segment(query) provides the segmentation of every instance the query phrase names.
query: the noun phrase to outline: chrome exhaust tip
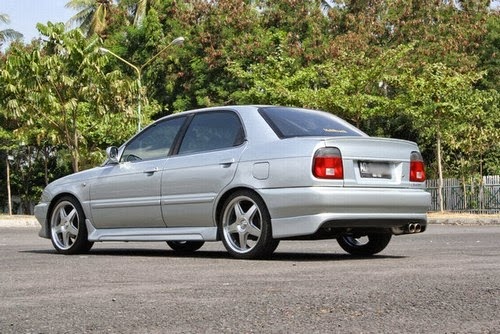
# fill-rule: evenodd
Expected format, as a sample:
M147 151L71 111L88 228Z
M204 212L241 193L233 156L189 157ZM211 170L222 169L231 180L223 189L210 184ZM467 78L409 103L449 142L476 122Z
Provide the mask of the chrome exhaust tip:
M417 225L412 223L408 225L408 232L411 233L415 233L416 231L416 226L414 225Z
M419 233L425 231L425 225L423 225L419 223L408 223L408 224L400 226L392 227L392 233L395 235L410 234Z

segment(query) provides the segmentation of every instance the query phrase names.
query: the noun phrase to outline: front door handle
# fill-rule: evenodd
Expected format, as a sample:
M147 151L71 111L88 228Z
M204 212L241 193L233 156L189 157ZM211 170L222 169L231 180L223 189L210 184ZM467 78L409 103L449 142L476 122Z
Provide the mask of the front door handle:
M143 173L148 174L154 174L154 173L159 171L159 168L157 167L155 167L151 169L147 169L143 171Z

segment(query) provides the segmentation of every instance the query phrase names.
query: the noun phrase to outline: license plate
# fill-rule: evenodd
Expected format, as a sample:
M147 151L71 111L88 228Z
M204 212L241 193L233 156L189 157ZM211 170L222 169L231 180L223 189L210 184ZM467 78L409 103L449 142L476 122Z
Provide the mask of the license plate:
M391 167L389 163L374 162L366 161L360 161L359 166L360 174L362 178L371 178L388 179L392 179Z

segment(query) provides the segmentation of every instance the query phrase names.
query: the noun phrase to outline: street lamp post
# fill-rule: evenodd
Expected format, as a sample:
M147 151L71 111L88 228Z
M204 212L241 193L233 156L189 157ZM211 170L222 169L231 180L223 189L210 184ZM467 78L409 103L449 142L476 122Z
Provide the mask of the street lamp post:
M141 81L142 73L143 69L155 59L162 53L167 50L170 46L175 45L182 45L185 39L184 37L178 37L173 40L166 46L150 58L143 64L140 66L135 65L128 61L111 51L105 48L101 47L100 50L101 52L110 54L124 63L133 68L136 73L137 77L138 93L138 106L137 110L138 116L138 133L141 129L141 101L142 97L141 92L142 86Z

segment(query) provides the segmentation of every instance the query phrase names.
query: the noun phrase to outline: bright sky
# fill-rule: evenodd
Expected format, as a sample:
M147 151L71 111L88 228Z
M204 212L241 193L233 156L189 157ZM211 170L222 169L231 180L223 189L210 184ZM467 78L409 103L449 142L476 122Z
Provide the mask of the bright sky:
M24 35L24 41L27 43L33 39L40 36L36 27L37 22L46 24L49 21L54 22L62 22L66 23L75 12L64 7L68 0L0 0L0 13L9 15L10 24L0 24L0 30L8 29L8 28L16 30Z

